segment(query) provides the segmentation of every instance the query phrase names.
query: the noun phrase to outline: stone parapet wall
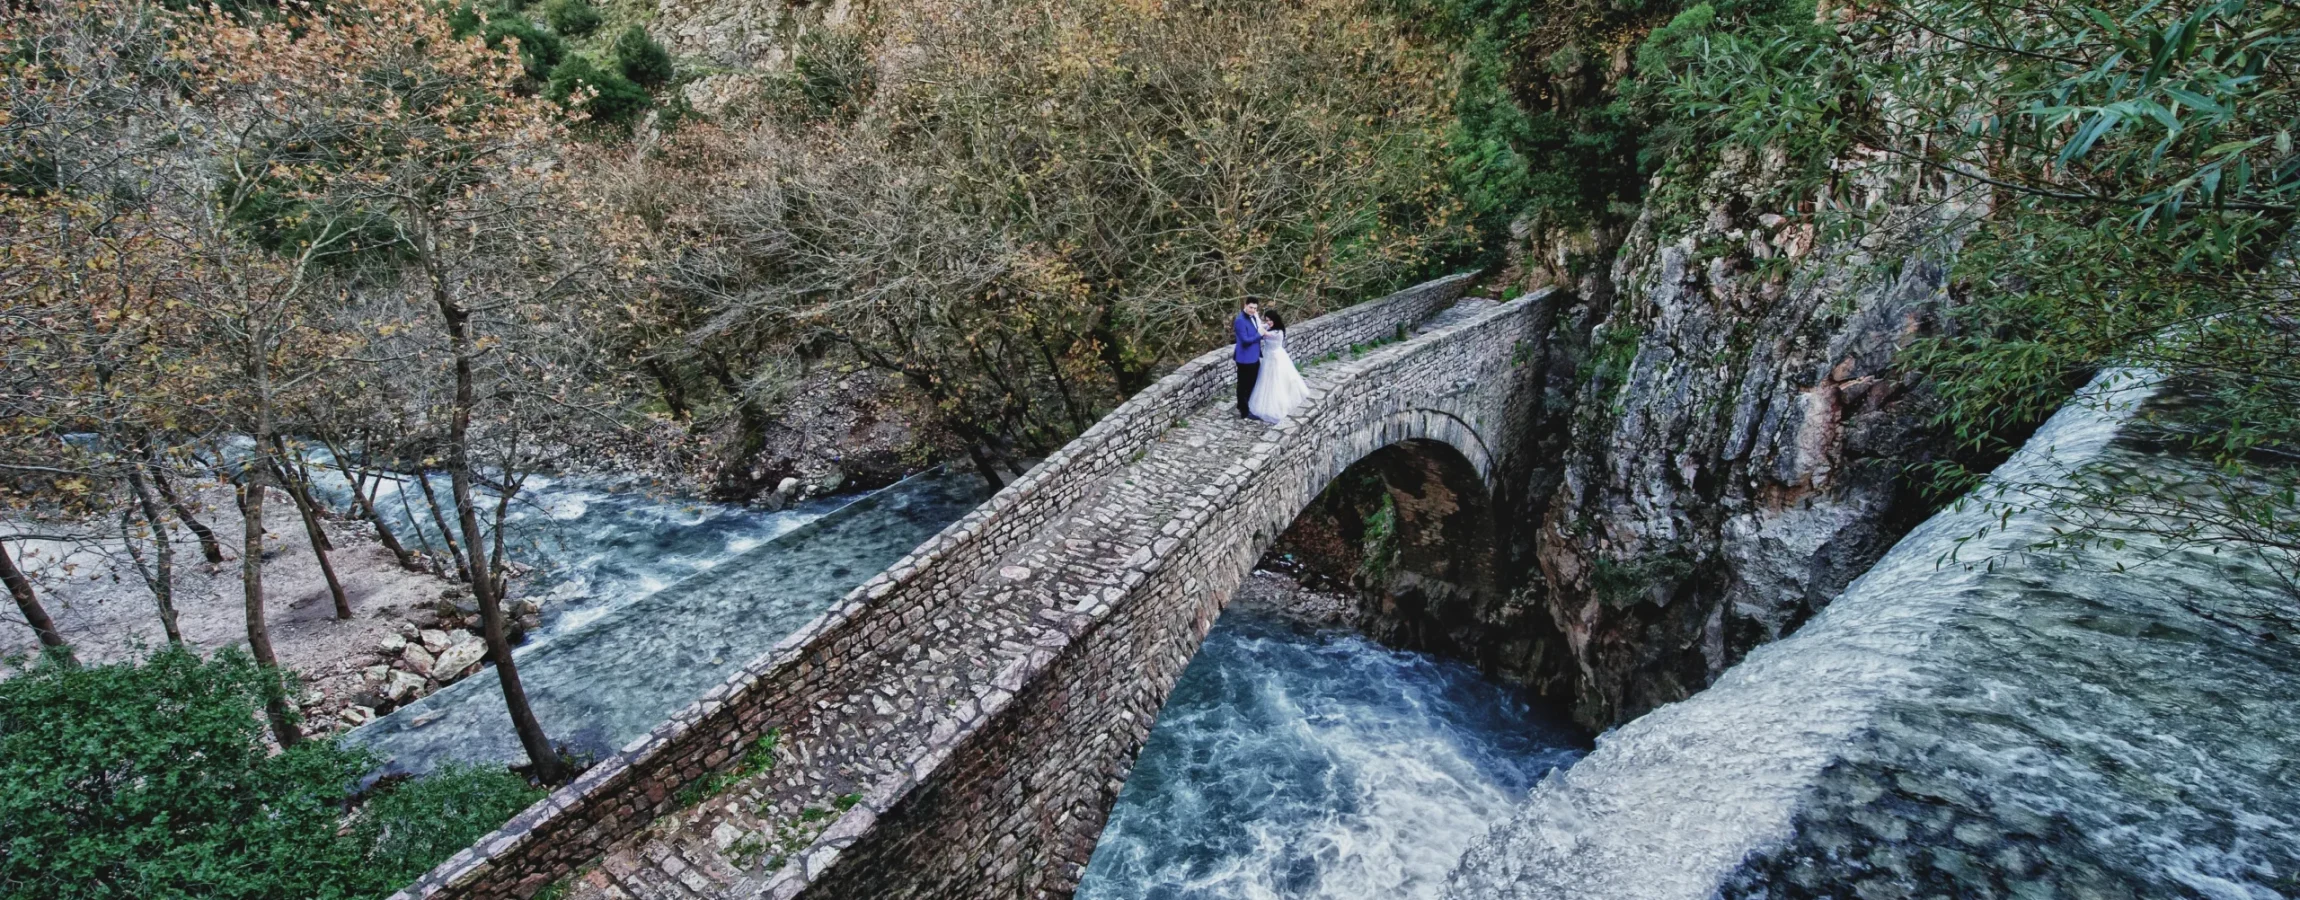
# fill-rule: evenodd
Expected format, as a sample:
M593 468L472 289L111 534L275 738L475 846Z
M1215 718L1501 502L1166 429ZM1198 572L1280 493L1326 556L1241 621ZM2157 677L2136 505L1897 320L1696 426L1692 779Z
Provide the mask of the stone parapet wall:
M1223 347L1189 362L1131 399L1023 477L885 571L859 586L841 602L658 727L395 895L395 900L526 897L598 857L616 843L679 808L681 791L734 764L745 746L769 730L807 722L820 713L814 699L847 689L841 673L867 668L856 663L931 642L930 622L998 561L1065 513L1102 477L1125 466L1162 434L1227 391L1231 380L1229 350ZM1459 299L1471 276L1456 274L1290 328L1290 350L1302 361L1390 337ZM868 820L900 799L879 785L816 842L844 847L871 826ZM821 873L836 850L820 858L812 851L791 871ZM1418 340L1346 365L1360 365L1420 346ZM1052 657L1052 649L1024 660L1042 668ZM943 760L919 760L922 773Z
M1532 412L1527 382L1538 376L1526 350L1546 320L1547 293L1506 303L1439 332L1341 364L1337 381L1314 390L1302 411L1252 444L1243 457L1207 479L1148 547L1142 547L1104 587L1083 594L1028 655L1002 676L973 724L918 762L901 785L883 788L831 830L758 896L772 898L998 898L1064 896L1074 889L1115 799L1170 690L1235 589L1279 533L1336 475L1373 452L1403 441L1435 441L1454 447L1480 478L1491 477L1499 464L1484 435L1514 435Z

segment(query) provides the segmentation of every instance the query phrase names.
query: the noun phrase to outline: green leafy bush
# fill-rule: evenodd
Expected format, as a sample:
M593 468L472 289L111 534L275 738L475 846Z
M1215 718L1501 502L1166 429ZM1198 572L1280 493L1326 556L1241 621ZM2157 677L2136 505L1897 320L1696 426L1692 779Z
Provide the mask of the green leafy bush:
M617 36L613 46L613 53L621 73L632 82L651 89L670 83L675 75L674 63L668 51L641 26L633 25Z
M781 115L790 120L848 122L861 112L877 89L877 69L870 55L868 35L853 32L818 29L801 36L791 73L781 77L777 85L781 94L776 104Z
M1672 182L1696 183L1716 137L1663 90L1678 81L1688 59L1713 53L1709 41L1755 32L1760 40L1798 23L1813 30L1811 0L1718 0L1683 9L1673 0L1390 0L1392 13L1413 22L1451 52L1452 125L1449 131L1446 170L1451 190L1470 210L1486 253L1506 242L1509 226L1521 217L1563 226L1611 220L1634 214L1653 175L1674 168L1686 176ZM1624 43L1635 49L1630 70L1618 73L1606 59Z
M367 754L320 739L273 755L265 743L261 712L266 693L281 688L245 654L228 649L207 660L173 647L142 663L78 667L44 661L0 683L0 900L97 900L159 898L380 898L490 830L540 795L510 773L458 770L387 789L354 812L354 788L374 763Z
M490 47L502 50L506 39L518 42L518 53L526 74L538 83L544 81L567 56L565 45L560 37L519 16L506 14L489 19L481 32Z
M452 765L423 778L408 781L368 801L355 819L351 837L354 846L366 851L365 872L390 890L413 880L477 840L541 797L543 792L529 785L523 778L503 768Z
M603 18L595 6L588 0L553 0L545 7L545 17L552 29L561 35L572 37L588 36L602 24Z
M599 66L586 57L578 55L569 58L551 73L546 96L571 110L586 113L594 123L626 128L650 107L651 98L646 90L618 71Z

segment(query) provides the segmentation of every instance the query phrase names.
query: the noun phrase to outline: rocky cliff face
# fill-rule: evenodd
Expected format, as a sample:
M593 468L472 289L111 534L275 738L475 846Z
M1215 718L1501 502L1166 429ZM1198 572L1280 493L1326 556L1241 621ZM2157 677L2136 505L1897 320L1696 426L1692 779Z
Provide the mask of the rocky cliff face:
M1810 226L1756 210L1769 161L1727 155L1692 192L1696 208L1653 204L1623 230L1525 236L1522 253L1503 277L1512 289L1561 288L1543 352L1542 415L1517 441L1517 467L1496 484L1493 581L1475 589L1433 593L1425 573L1442 550L1459 558L1473 549L1417 547L1404 507L1423 494L1417 481L1368 462L1331 486L1274 547L1272 564L1357 586L1362 628L1383 641L1472 660L1491 674L1565 704L1584 725L1602 730L1699 691L1751 649L1793 631L1931 511L1913 468L1933 457L1941 441L1926 425L1927 394L1901 351L1940 325L1950 247L1914 236L1939 233L1951 211L1891 205L1883 195L1858 198L1893 212L1855 241L1820 244Z
M853 31L871 19L870 0L658 0L654 29L682 64L701 73L684 87L685 98L699 110L714 114L757 101L765 79L793 72L809 35Z
M1751 210L1752 187L1765 179L1765 161L1728 156L1699 189L1700 209L1672 216L1649 206L1622 239L1609 267L1581 265L1572 285L1579 299L1559 313L1551 336L1545 422L1522 438L1533 450L1522 493L1501 516L1523 524L1509 542L1507 598L1489 613L1496 622L1545 613L1567 645L1568 671L1503 670L1572 702L1576 717L1592 727L1607 727L1698 691L1749 649L1791 631L1875 560L1928 511L1908 471L1938 444L1924 426L1922 387L1898 353L1939 322L1948 247L1911 245L1887 227L1845 246L1817 246L1810 227ZM1574 253L1553 251L1549 272L1574 273Z

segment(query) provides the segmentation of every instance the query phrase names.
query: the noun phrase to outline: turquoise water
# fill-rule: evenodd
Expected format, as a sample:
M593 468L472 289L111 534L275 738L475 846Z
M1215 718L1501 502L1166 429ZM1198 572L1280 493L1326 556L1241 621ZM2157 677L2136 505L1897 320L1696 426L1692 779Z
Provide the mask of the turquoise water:
M1569 764L1584 752L1586 738L1562 719L1532 708L1465 665L1381 646L1350 631L1299 627L1267 613L1241 608L1227 612L1181 676L1119 798L1076 895L1082 900L1253 900L1257 898L1413 898L1433 896L1462 850L1552 769Z
M534 475L525 478L506 515L509 558L532 572L517 585L520 592L543 600L543 636L579 627L621 604L631 602L747 552L865 496L854 494L816 499L779 511L704 501L670 492L635 477L592 475L558 477ZM386 472L374 488L373 503L378 514L408 549L444 556L447 547L416 475ZM323 450L308 450L316 494L330 507L349 513L354 507L350 484ZM443 505L452 496L447 475L435 472L422 475Z
M641 500L575 497L548 489L535 492L543 515L581 501L580 528L564 532L569 564L555 576L608 596L580 607L587 615L562 617L560 625L515 651L526 692L540 722L553 740L585 755L605 756L644 734L979 503L988 493L974 475L932 473L913 478L791 527L763 512L748 520L722 509L701 516ZM388 760L387 771L427 771L446 761L516 763L524 760L492 670L485 670L351 732L346 740L375 749Z

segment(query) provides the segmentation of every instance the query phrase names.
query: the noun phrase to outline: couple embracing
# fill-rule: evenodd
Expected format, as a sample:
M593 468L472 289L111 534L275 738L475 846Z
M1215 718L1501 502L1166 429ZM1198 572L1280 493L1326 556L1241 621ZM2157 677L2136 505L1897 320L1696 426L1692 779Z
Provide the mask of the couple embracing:
M1306 385L1284 346L1284 319L1275 312L1264 315L1256 302L1247 301L1233 321L1235 340L1234 360L1237 366L1237 411L1240 418L1251 418L1275 425L1302 403L1306 394Z

